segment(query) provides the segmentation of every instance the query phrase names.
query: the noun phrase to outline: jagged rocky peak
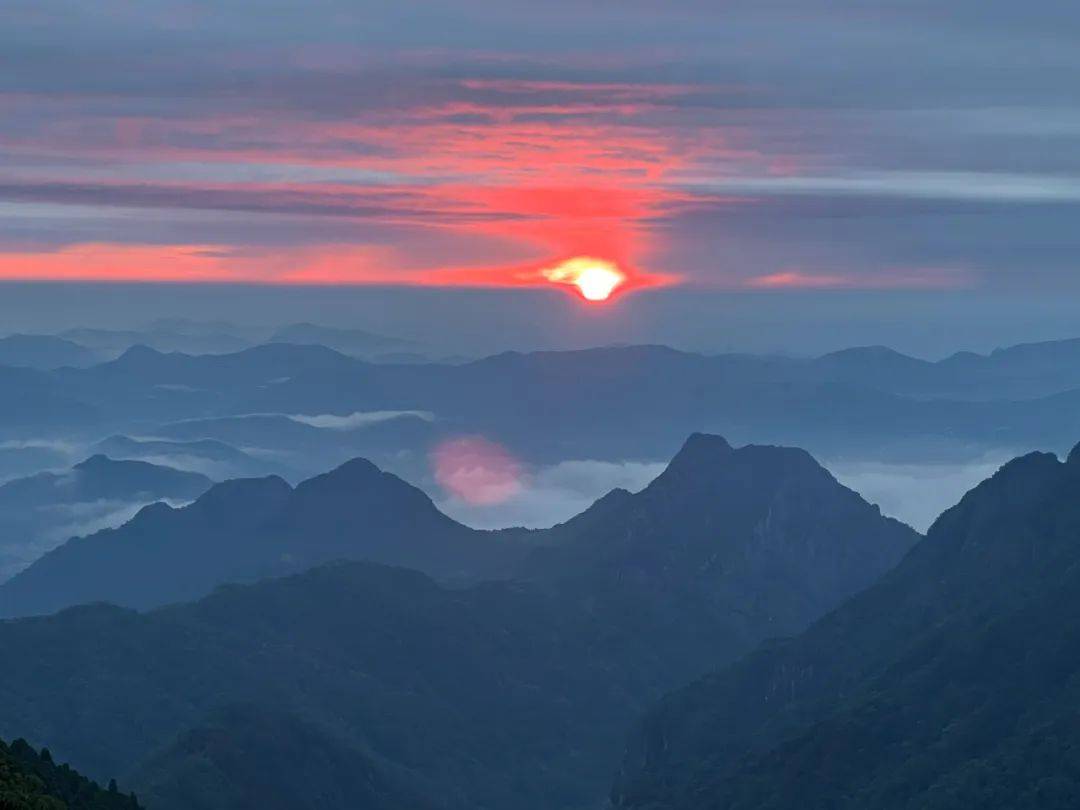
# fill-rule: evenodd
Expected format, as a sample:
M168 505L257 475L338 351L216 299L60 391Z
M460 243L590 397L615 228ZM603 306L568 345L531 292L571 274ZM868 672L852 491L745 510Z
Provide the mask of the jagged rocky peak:
M649 486L648 491L683 498L698 497L705 491L754 488L758 497L773 491L784 482L794 482L804 487L844 489L810 454L800 448L765 445L748 445L735 449L720 435L695 433L690 436L662 474Z

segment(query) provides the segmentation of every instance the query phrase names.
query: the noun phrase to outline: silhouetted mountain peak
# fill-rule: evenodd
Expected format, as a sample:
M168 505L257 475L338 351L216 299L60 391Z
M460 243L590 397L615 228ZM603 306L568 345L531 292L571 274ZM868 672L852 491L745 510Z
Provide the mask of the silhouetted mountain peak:
M323 361L343 365L350 365L352 360L334 348L318 344L296 344L280 342L263 344L242 351L235 355L262 360L269 359L277 360L281 359L300 360L307 362Z
M21 531L31 532L29 526L45 526L50 522L46 517L57 507L106 501L120 501L134 505L162 498L191 500L205 493L212 485L212 481L200 473L180 470L143 461L114 460L103 454L94 454L64 473L45 472L6 482L0 488L0 510L7 514L23 510L28 513L44 515L39 523L26 523Z
M752 479L773 484L794 477L803 483L826 482L841 487L824 468L806 451L798 448L764 445L748 445L735 449L722 437L710 434L696 433L690 436L662 474L650 485L649 490L666 490L682 497L695 497L703 490L712 490L730 483L732 478Z
M626 503L632 497L633 493L624 488L618 487L611 490L599 498L590 508L594 508L598 506L606 506Z
M923 362L883 345L870 345L846 348L823 355L822 359L850 359L886 361L897 360L908 362Z
M315 487L363 485L379 482L385 478L400 481L393 476L388 476L373 463L367 459L358 457L347 461L331 471L315 477L304 482L300 487Z
M722 436L695 432L689 436L667 467L667 472L694 474L707 474L735 450Z
M911 528L882 516L879 509L839 483L805 451L795 448L751 445L735 449L721 436L693 433L663 473L640 493L614 492L560 528L549 544L537 549L522 568L525 578L567 584L588 595L607 588L642 588L652 595L667 587L685 596L684 589L698 589L703 601L722 613L731 604L749 604L763 593L782 587L769 616L755 618L777 629L799 627L805 616L819 614L893 565L919 538Z
M167 475L177 478L201 479L209 483L209 479L200 474L179 470L166 466L140 460L124 459L114 459L103 453L97 453L74 465L73 469L87 474L108 476L113 475L148 476L160 476Z
M114 362L114 364L136 364L148 361L152 361L165 356L165 353L159 351L144 344L137 344L132 346L122 353Z
M589 531L591 527L602 527L605 522L613 518L617 519L618 514L631 507L634 500L634 494L624 488L615 488L606 493L590 505L587 509L555 527L551 530L557 538L559 533L566 532L573 534Z
M298 485L289 504L286 522L298 530L312 520L326 520L333 514L350 523L357 522L371 526L377 523L424 519L440 524L453 524L451 520L439 512L427 494L397 476L383 471L366 459L356 457L331 471L307 480Z
M991 486L1011 485L1022 476L1030 476L1034 474L1051 474L1055 472L1060 472L1061 462L1054 453L1036 451L1014 458L1007 462L987 480Z
M917 550L923 554L948 555L954 571L963 571L980 582L998 578L1003 586L1013 582L1022 570L1032 564L1038 566L1061 551L1030 543L1028 526L1060 508L1062 500L1072 500L1080 491L1071 466L1061 463L1052 453L1034 452L1011 460L990 477L965 494L959 503L942 514L927 533L927 542Z
M362 458L355 458L326 473L307 480L297 486L296 495L298 500L314 497L344 498L339 502L342 506L347 503L354 504L356 498L370 499L407 497L430 503L426 494L396 476L383 471L369 460Z
M1043 452L1032 452L1009 461L988 478L966 493L959 503L940 517L939 522L951 513L961 512L969 514L975 511L984 512L1014 511L1023 503L1029 503L1049 496L1055 484L1060 481L1064 466L1054 454Z
M156 521L162 519L167 519L167 517L177 510L164 501L156 501L140 509L132 520L131 523L151 524Z
M74 469L84 471L89 471L102 470L121 463L114 461L104 454L95 454L81 462L74 465Z
M188 356L176 353L165 353L144 344L135 344L114 359L95 367L110 375L131 375L150 374L161 369L164 364L173 363Z

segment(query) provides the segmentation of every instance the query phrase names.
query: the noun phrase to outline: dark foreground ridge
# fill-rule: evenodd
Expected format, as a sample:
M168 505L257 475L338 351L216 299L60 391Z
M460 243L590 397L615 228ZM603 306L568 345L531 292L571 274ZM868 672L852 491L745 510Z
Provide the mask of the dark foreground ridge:
M890 574L793 639L768 644L742 660L668 697L651 713L631 747L611 799L616 807L636 810L761 809L818 808L896 810L986 807L1050 810L1080 803L1080 718L1076 711L1080 687L1080 454L1075 450L1065 464L1048 454L1032 454L1010 462L939 519L922 542Z

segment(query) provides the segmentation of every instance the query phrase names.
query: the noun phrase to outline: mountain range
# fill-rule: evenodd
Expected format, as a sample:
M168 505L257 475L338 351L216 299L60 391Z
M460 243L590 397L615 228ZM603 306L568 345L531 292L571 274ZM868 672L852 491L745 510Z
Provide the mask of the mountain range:
M427 472L428 464L426 449L435 445L439 436L447 434L449 425L435 423L427 414L412 412L379 412L338 417L331 415L310 417L275 414L257 414L180 420L158 425L151 432L160 439L191 445L204 440L232 448L250 448L247 452L241 451L253 464L251 468L265 473L273 471L293 478L317 473L359 456L390 466L416 480Z
M139 609L205 596L218 584L249 581L301 571L342 557L409 566L450 579L491 575L507 567L511 558L524 552L524 544L495 543L487 534L473 531L443 515L423 492L359 459L293 488L279 477L234 480L215 485L190 505L175 509L160 501L143 509L126 525L69 541L48 553L0 587L0 614L8 616L47 613L76 604L103 601Z
M0 589L6 615L44 612L96 599L143 607L199 596L221 583L297 571L297 575L220 588L197 601L140 612L101 604L67 609L55 615L0 623L0 643L13 663L0 683L0 730L43 741L92 774L117 773L155 808L258 806L252 796L281 795L281 807L353 808L362 800L376 807L501 808L586 808L601 800L632 720L664 692L755 647L764 637L798 631L891 567L919 537L842 486L802 451L771 447L732 448L720 437L693 435L663 474L641 493L614 492L576 519L547 531L475 532L442 516L420 491L360 460L294 488L275 478L221 483L185 509L151 506L123 528L68 542ZM402 563L440 575L441 584L418 572L378 563ZM254 747L269 767L256 769L243 760ZM319 775L318 792L303 791L305 772ZM55 701L77 689L79 701Z
M52 369L66 366L83 367L117 357L134 346L147 346L162 352L183 352L193 354L223 354L241 351L263 343L285 343L299 345L322 345L348 355L375 360L392 360L397 357L410 363L425 359L416 343L355 328L338 328L306 323L297 323L274 328L246 327L223 321L200 321L184 318L161 318L139 328L126 329L82 327L72 328L58 334L13 334L0 337L0 364Z
M74 328L61 333L58 337L96 351L115 356L137 345L149 345L161 351L180 351L196 353L224 353L240 351L251 346L252 341L235 333L235 328L227 324L213 324L201 325L182 320L168 321L153 324L144 329L134 330L91 328Z
M893 571L797 636L773 643L669 696L646 719L628 752L612 800L614 807L637 810L709 808L920 808L1003 807L1048 810L1075 806L1080 798L1080 725L1075 707L1080 687L1080 546L1080 452L1074 451L1064 463L1051 454L1036 453L1015 459L949 509Z
M15 334L0 338L0 366L16 366L40 369L53 369L67 366L76 367L86 367L100 362L105 358L100 354L84 346L55 336Z
M1080 429L1075 406L1080 397L1080 378L1074 371L1075 341L1018 346L986 355L960 354L934 364L875 347L848 350L810 359L741 355L703 356L651 345L561 352L509 353L461 364L370 363L319 345L265 344L231 354L184 355L135 346L113 361L88 368L58 368L24 383L41 403L11 415L20 425L146 435L168 422L262 415L351 416L357 414L396 412L433 414L427 429L405 439L402 448L420 456L445 434L477 432L501 442L532 463L551 463L571 458L654 459L669 457L689 432L720 432L737 441L794 444L828 456L859 454L865 458L920 458L1030 446L1066 447ZM258 448L276 451L273 430L260 434Z
M321 345L351 356L372 359L414 352L417 346L412 342L373 333L365 330L335 328L306 323L297 323L277 329L269 338L269 342L299 345Z
M0 681L0 735L48 746L97 779L118 777L158 808L421 808L425 810L592 810L604 801L621 810L951 809L960 807L1065 808L1080 803L1080 727L1069 708L1080 694L1075 536L1080 528L1080 453L1023 455L969 493L922 538L835 481L807 451L753 441L799 444L838 456L905 460L1032 446L1061 447L1080 431L1080 340L1035 344L929 362L868 346L808 359L740 355L704 356L649 346L499 355L468 363L367 362L320 345L269 344L217 355L168 354L138 345L108 363L57 363L63 344L6 344L34 360L0 367L0 448L4 464L67 466L87 448L113 456L0 484L4 550L49 535L49 546L101 517L94 509L172 499L144 507L124 525L70 539L0 586L0 639L7 671ZM526 471L570 459L655 459L683 443L663 473L639 492L614 490L571 520L545 530L475 531L445 516L423 492L391 473L428 485L428 454L445 439L472 434L503 444ZM745 447L706 432L719 429Z
M224 442L212 439L174 440L166 438L148 439L136 439L122 435L113 435L92 445L91 450L95 455L104 455L115 460L139 460L179 469L202 473L217 480L242 477L257 477L270 471L291 479L295 474L287 465L277 463L272 458L257 458Z
M160 500L189 501L206 491L213 483L205 476L138 461L114 461L103 455L95 455L63 472L45 472L12 480L0 485L0 578L7 578L48 550L74 535L87 533L91 528L123 523L141 506Z

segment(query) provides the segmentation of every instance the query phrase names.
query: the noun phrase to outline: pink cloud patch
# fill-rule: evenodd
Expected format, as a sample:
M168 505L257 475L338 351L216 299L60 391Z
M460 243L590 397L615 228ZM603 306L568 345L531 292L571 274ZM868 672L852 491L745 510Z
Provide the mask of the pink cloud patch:
M523 487L525 473L522 464L502 445L480 436L466 436L447 440L441 443L432 451L430 460L437 483L452 496L473 505L491 505L501 503L517 495Z

